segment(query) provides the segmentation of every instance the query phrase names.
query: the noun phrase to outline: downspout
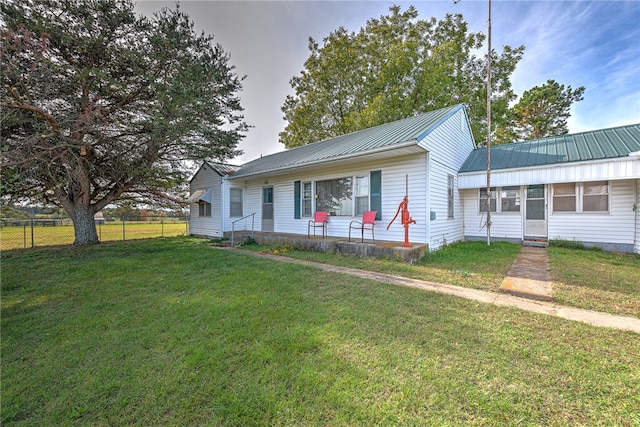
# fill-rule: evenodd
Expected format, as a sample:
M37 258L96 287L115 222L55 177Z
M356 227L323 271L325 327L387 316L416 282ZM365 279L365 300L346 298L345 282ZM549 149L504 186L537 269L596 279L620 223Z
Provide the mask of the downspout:
M431 205L431 188L430 157L430 151L427 151L425 157L426 161L425 163L426 185L426 200L425 225L425 240L429 253L433 250L431 243Z
M225 193L226 187L225 183L227 179L226 175L221 178L220 205L220 209L219 216L220 214L221 239L224 239L225 231L225 218L224 211L225 211L224 207Z
M640 253L640 231L638 227L640 220L640 210L638 205L640 205L640 179L636 179L636 183L635 202L632 208L635 212L634 231L634 253Z

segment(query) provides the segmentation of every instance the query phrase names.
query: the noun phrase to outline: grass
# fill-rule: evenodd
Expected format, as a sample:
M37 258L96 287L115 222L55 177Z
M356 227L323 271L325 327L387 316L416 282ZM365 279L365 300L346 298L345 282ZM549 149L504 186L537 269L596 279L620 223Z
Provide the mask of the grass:
M637 335L406 288L377 283L300 266L210 248L202 241L185 237L105 244L90 248L46 249L2 253L2 419L2 425L261 425L637 425L640 421L640 347Z
M481 241L450 244L438 251L427 254L418 264L410 265L389 260L357 258L339 254L302 251L287 247L247 246L242 248L259 251L273 252L295 258L336 265L386 273L423 280L497 292L504 278L521 249L520 245L503 242L493 242L490 247ZM550 260L554 294L554 301L558 304L628 316L640 317L640 255L613 253L579 247L552 247L548 249Z
M63 225L51 227L34 226L32 230L31 226L22 227L11 226L0 228L0 242L2 250L32 248L32 236L34 247L48 246L69 245L75 240L73 225ZM139 239L159 237L171 237L184 235L188 232L186 222L175 222L170 219L163 223L157 222L125 222L123 235L123 222L108 223L96 226L99 238L101 242Z
M640 317L640 254L622 254L589 249L570 249L552 246L548 250L551 266L551 271L556 301L561 304L631 316Z
M490 247L482 242L464 242L466 243L449 245L436 252L426 254L418 263L411 265L392 260L377 258L360 258L339 254L297 250L286 246L246 246L242 249L271 252L275 251L279 254L295 258L335 265L391 274L423 280L469 287L477 289L497 291L520 249L520 246L502 242L493 243Z

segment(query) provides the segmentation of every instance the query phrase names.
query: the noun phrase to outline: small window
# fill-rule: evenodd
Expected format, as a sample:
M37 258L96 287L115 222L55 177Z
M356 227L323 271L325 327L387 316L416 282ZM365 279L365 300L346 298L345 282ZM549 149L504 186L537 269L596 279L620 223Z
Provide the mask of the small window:
M501 212L520 212L520 188L516 186L512 186L510 187L502 187L500 193L501 208Z
M303 183L302 206L302 216L306 217L310 217L312 214L312 198L313 200L312 183L310 182Z
M448 218L454 218L454 175L448 175L447 180L447 208Z
M588 182L583 184L583 212L606 212L610 209L608 208L609 200L609 186L607 181L600 181L596 182Z
M211 217L211 204L207 202L203 201L199 201L198 205L199 207L199 217Z
M487 212L487 193L486 188L480 188L479 191L479 212ZM496 205L497 207L496 198L496 191L495 187L491 187L489 196L490 210L492 212L496 212Z
M553 184L553 212L576 212L576 187L575 183Z
M243 204L242 189L238 188L230 188L230 217L239 217L243 216Z
M358 216L363 215L365 211L369 210L369 176L361 176L356 178L356 182L355 215Z

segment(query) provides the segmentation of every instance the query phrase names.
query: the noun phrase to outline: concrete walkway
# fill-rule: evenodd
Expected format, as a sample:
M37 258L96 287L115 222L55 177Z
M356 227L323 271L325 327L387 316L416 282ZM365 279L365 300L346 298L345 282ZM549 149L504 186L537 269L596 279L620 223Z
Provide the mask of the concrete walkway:
M523 246L506 277L501 284L500 291L521 297L545 301L551 301L553 300L549 260L546 248Z
M314 267L326 271L350 275L379 282L410 287L427 291L450 295L485 303L516 308L536 313L554 316L570 320L584 322L596 326L640 333L640 319L609 314L565 306L561 306L545 301L539 301L508 294L485 291L396 276L387 274L337 266L290 258L278 255L264 254L240 249L225 247L213 247L222 250L229 250L258 257L267 258L274 261L291 263Z

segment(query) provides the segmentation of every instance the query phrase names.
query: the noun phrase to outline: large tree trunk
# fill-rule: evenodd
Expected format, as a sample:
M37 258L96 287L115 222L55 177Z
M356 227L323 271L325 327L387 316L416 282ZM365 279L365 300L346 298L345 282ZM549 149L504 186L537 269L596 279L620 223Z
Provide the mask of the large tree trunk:
M92 208L88 209L79 205L75 205L73 212L70 212L74 225L75 239L73 245L91 245L99 243L99 241L97 233Z

